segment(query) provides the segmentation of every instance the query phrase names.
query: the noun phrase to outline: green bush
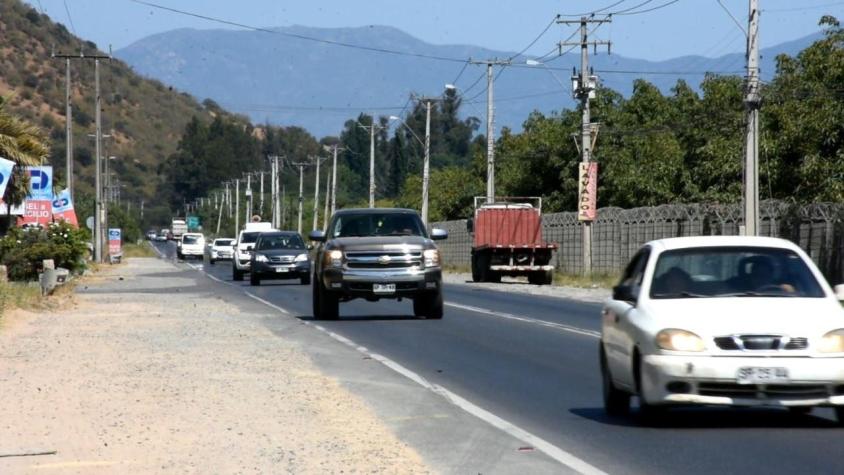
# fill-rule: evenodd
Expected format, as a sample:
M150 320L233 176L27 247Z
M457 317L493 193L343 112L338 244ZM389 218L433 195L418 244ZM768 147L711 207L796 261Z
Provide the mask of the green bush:
M84 257L87 252L87 231L75 228L63 222L50 224L45 228L12 228L0 241L0 263L5 264L8 270L10 280L21 281L35 280L42 269L42 261L46 259L54 259L56 267L68 268L71 272L81 272L85 267Z

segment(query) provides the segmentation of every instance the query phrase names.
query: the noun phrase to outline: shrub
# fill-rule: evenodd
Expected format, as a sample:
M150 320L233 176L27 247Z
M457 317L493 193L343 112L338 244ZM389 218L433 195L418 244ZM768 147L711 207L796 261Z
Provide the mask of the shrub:
M85 268L84 256L87 252L87 232L83 230L74 228L64 222L52 223L45 228L12 228L0 241L0 261L7 266L10 280L25 281L37 279L38 272L42 270L42 261L46 259L54 259L56 267L64 267L73 272L79 272Z

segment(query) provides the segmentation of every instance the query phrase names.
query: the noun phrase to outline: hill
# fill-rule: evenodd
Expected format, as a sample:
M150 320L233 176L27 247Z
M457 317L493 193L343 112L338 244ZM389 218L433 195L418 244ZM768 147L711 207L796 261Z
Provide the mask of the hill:
M208 122L215 113L225 113L213 107L205 107L188 94L179 92L157 80L140 77L122 60L101 61L102 132L112 136L103 140L103 156L116 156L111 168L127 186L121 196L135 201L145 197L148 205L154 199L159 180L158 167L174 151L187 123L194 115ZM10 110L40 126L48 133L52 141L50 163L54 165L58 182L65 182L65 61L51 58L52 51L68 54L104 54L96 45L73 36L65 27L18 0L4 0L0 5L0 35L4 40L0 46L0 96L11 96ZM87 135L94 133L95 97L93 60L71 60L72 84L74 168L77 192L92 193L94 180L94 140Z
M353 28L316 28L295 26L272 29L285 35L254 31L180 29L150 36L115 53L142 74L162 81L199 98L211 98L230 110L249 115L256 122L302 126L317 136L337 133L346 119L363 112L391 115L402 109L411 91L426 94L437 94L459 74L462 64L412 57L375 53L292 38L288 34L450 58L505 58L513 56L513 52L497 51L469 45L435 45L424 42L392 27L376 26ZM518 129L532 110L546 112L574 106L567 80L572 67L579 64L579 55L567 54L549 63L557 78L538 67L526 67L524 56L515 60L519 65L507 69L496 82L496 123ZM666 93L680 78L697 88L705 71L722 71L743 75L744 53L736 53L712 58L690 56L657 62L604 54L594 56L592 64L606 86L629 96L635 78L646 78ZM463 113L481 117L485 116L485 83L483 66L469 66L457 82L469 104ZM819 38L818 34L762 50L763 80L773 77L775 55L782 53L794 55ZM646 71L652 74L632 73L628 71Z

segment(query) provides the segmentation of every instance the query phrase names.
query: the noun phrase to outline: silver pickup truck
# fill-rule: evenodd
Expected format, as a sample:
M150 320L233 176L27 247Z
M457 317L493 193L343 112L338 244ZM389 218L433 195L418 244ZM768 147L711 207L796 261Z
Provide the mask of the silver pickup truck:
M315 319L337 319L339 315L339 303L357 298L369 300L412 298L415 316L439 319L443 316L441 257L434 241L447 238L447 231L434 228L430 235L416 212L408 209L347 209L336 212L329 223L328 232L312 231L308 237L319 244L315 260L313 282L313 310Z

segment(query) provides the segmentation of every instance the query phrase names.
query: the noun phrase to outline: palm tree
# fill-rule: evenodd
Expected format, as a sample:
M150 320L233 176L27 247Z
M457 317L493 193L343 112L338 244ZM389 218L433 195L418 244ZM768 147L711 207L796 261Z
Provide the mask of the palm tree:
M41 129L6 110L8 99L0 97L0 156L16 163L15 172L14 172L5 194L2 198L5 203L15 206L21 204L25 198L29 180L22 167L39 165L43 159L49 155L49 142Z

